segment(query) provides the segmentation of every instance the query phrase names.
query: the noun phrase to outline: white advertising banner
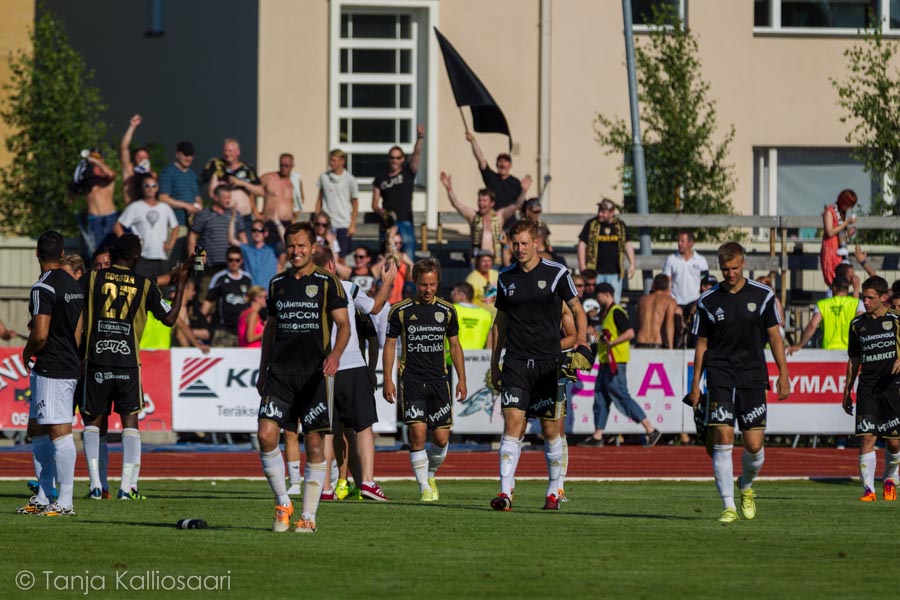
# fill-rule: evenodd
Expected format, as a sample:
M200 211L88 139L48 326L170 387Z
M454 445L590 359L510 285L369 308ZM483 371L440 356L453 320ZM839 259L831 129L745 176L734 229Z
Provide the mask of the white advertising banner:
M466 378L468 397L462 402L453 401L453 432L471 434L501 434L503 429L503 420L500 409L499 394L493 392L489 386L491 351L487 350L465 351L465 364ZM451 370L453 375L451 379L453 383L451 391L455 390L455 371Z
M680 403L682 397L684 362L681 352L641 353L637 357L633 351L631 360L626 369L629 389L633 398L645 412L653 425L664 432L680 432L682 428L683 410ZM491 351L484 350L465 352L468 397L463 403L454 403L454 433L473 434L502 434L503 424L498 394L492 393L488 385ZM580 373L578 382L573 386L570 407L566 421L566 430L570 433L588 434L594 431L593 397L598 368L596 363L590 373ZM630 420L613 406L611 408L606 430L612 433L643 433L644 429L641 425ZM529 432L536 433L540 430L530 426Z
M646 415L652 426L664 433L680 433L686 421L693 427L690 411L685 410L681 401L684 395L684 351L666 351L632 350L626 369L627 385L631 397ZM595 364L589 373L581 372L572 394L572 405L566 429L568 433L589 434L595 430L594 417L594 398L599 365ZM611 402L607 421L604 431L610 433L635 434L646 432L641 424L632 420Z
M172 418L173 431L233 432L256 432L260 397L256 390L259 360L259 349L249 348L214 348L206 355L193 348L172 348L171 353ZM380 389L375 392L379 421L373 428L376 432L396 432L396 413L393 407L384 401Z
M846 351L804 350L787 359L792 393L786 401L779 401L774 391L778 369L768 352L767 356L771 390L768 396L767 434L852 434L854 422L853 417L845 414L840 405L845 378ZM693 351L669 350L632 350L626 370L629 393L646 415L652 425L664 433L695 432L692 413L681 401L688 391L693 372ZM486 384L490 361L490 351L466 351L466 370L469 395L465 402L454 404L454 432L466 434L489 433L499 435L502 431L502 421L497 394L492 394ZM581 372L571 394L571 403L566 422L566 432L587 435L594 431L594 392L598 370L596 363L590 372ZM644 427L629 418L612 403L604 431L614 434L638 434L644 432ZM533 426L528 432L537 433Z

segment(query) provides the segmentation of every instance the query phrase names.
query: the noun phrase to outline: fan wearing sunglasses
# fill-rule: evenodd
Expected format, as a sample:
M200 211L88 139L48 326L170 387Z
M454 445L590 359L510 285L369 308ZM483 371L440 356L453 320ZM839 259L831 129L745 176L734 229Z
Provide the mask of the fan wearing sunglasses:
M137 274L153 279L168 272L168 255L177 240L178 228L177 219L171 207L158 199L158 180L153 173L144 173L141 178L140 188L142 193L141 199L128 204L114 225L114 232L118 238L129 229L141 238L142 244L141 257L134 269Z

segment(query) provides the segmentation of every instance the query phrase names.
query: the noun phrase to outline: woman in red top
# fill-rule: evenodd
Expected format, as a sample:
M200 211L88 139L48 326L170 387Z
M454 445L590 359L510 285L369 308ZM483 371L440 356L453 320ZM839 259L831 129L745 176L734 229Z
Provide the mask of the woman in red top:
M260 310L266 306L267 294L266 290L260 286L252 286L247 293L248 299L249 307L240 314L238 322L238 343L239 347L260 347L264 328L264 323L260 316Z
M823 214L824 232L820 255L820 262L823 275L826 285L830 286L834 278L836 266L848 260L847 238L856 230L852 226L856 219L855 215L847 215L848 211L856 205L858 200L857 196L853 190L845 189L838 195L836 203L826 207Z

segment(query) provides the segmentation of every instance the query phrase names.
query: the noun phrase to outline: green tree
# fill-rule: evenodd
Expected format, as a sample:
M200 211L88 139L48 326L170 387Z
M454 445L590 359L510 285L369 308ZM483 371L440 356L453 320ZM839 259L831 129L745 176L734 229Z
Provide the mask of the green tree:
M89 84L94 74L88 70L82 58L70 45L61 20L43 6L39 6L34 28L30 35L31 51L21 50L9 56L11 82L4 87L7 95L0 109L0 116L13 132L6 140L6 148L12 155L12 162L0 170L0 214L4 215L1 227L9 233L35 237L51 227L71 236L77 231L73 213L84 209L84 199L72 203L67 198L67 189L82 149L97 146L105 139L106 126L100 117L105 109L98 90ZM119 171L107 146L105 152L111 167Z
M726 161L734 135L734 127L730 127L724 137L717 141L717 115L714 102L708 99L709 84L702 80L697 39L670 6L654 8L650 33L635 45L635 60L638 83L650 213L733 214L730 194L735 190L733 167ZM630 124L620 118L598 114L594 126L597 139L605 148L608 155L618 155L624 158L621 170L623 187L627 193L633 189L631 160L632 140ZM675 229L654 229L654 238L674 239ZM697 231L698 238L718 237L722 232Z
M848 63L849 74L845 80L829 79L838 95L838 105L847 112L840 120L852 126L844 139L854 146L851 156L863 162L866 172L884 183L880 191L872 200L870 211L871 215L900 214L898 203L889 201L897 198L900 191L900 71L897 67L896 57L899 47L896 41L883 38L880 26L865 31L863 40L843 51ZM885 243L896 241L896 235L886 231L868 231L867 240Z

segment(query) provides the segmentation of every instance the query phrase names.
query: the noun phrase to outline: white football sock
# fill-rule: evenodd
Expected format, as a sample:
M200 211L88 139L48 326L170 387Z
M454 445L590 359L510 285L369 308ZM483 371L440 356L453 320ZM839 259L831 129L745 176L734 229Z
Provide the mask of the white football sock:
M890 452L886 447L885 452L885 472L884 479L891 479L896 485L898 482L898 467L900 467L900 453L895 454Z
M428 477L435 477L437 471L444 461L448 451L449 444L446 446L440 447L432 443L427 450L428 462Z
M429 460L426 450L410 451L410 460L412 468L414 472L415 478L420 487L420 491L423 492L430 489L428 482L428 470Z
M284 463L282 453L279 448L276 448L269 452L260 452L261 461L266 478L276 498L277 503L282 506L291 506L291 501L287 493L284 477Z
M58 482L58 504L62 507L67 508L71 508L73 504L74 473L77 453L72 434L71 433L62 436L53 441L54 453Z
M742 474L740 480L740 487L741 491L746 491L750 489L753 481L758 475L764 463L765 457L764 448L761 448L758 453L752 454L745 449L742 454Z
M89 473L90 483L89 485L91 490L101 487L100 468L100 441L99 428L95 426L85 426L83 432L83 446Z
M300 466L301 466L301 461L288 461L287 466L290 484L298 484L302 483L302 478Z
M330 476L330 482L336 482L340 478L338 473L340 473L338 464L336 459L331 461Z
M302 503L302 518L308 520L315 521L316 514L322 490L325 482L328 466L326 462L314 464L307 461L304 480L304 485Z
M100 487L104 490L109 490L108 475L109 453L107 439L107 435L101 435L99 439L99 469Z
M729 509L736 510L736 506L734 500L734 488L732 454L733 445L713 445L713 463L716 486L722 499L724 508Z
M558 495L563 447L562 439L558 437L551 441L545 440L545 457L548 469L548 487L547 496L554 495Z
M36 500L38 504L45 505L49 504L53 489L53 480L55 477L54 446L48 435L43 435L32 438L33 458L39 483L39 488Z
M128 493L132 488L132 484L135 468L139 468L141 448L141 440L139 430L132 428L125 428L122 433L123 458L122 473L122 478L120 488Z
M565 478L567 474L568 462L568 447L566 435L561 436L563 446L562 451L562 455L560 467L560 472L558 489L563 490L565 486Z
M861 481L864 487L864 491L874 491L875 487L874 481L876 465L877 460L875 451L860 455L860 465L859 463Z
M520 451L520 442L519 438L504 435L502 437L499 451L500 463L500 473L501 493L511 496L515 473Z

